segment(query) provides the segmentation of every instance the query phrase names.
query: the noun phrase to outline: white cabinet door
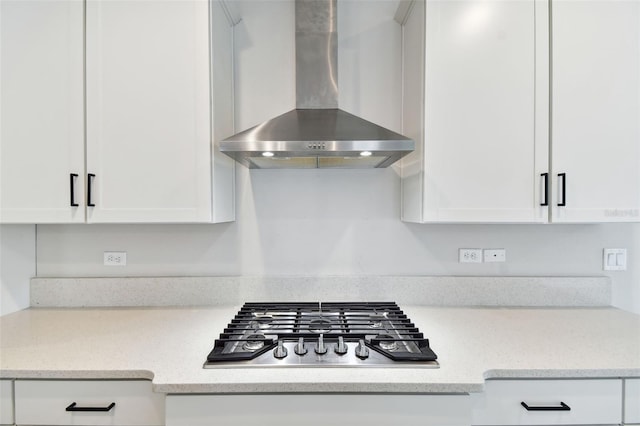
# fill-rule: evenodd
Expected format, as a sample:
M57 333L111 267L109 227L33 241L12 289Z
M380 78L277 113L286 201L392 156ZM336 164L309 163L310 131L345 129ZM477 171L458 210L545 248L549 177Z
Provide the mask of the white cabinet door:
M128 425L164 426L165 413L164 394L153 393L151 381L141 380L119 381L113 380L15 380L15 420L17 425Z
M490 380L486 382L485 392L473 396L473 425L600 425L621 423L622 391L622 381L613 379L603 379L601 380Z
M625 388L624 421L625 424L640 424L640 378L633 379L625 379Z
M85 221L84 184L83 13L83 2L72 0L1 0L0 5L1 102L0 111L0 223L62 223L81 222ZM74 202L78 206L72 206L72 187Z
M91 198L87 213L87 222L209 222L212 218L212 146L211 141L209 9L207 0L123 1L90 0L86 3L87 173L92 175L89 180Z
M14 424L13 407L14 407L13 396L13 380L0 380L0 425L10 425Z
M416 140L418 149L403 161L403 220L414 222L546 222L549 210L543 206L542 176L548 169L548 4L543 1L528 0L516 1L501 0L475 1L450 1L417 1L404 27L404 133Z
M298 394L266 395L168 395L166 399L166 426L209 426L215 424L228 426L258 424L285 426L306 425L310 426L345 425L363 425L378 426L401 425L442 426L468 426L470 422L469 395L348 395Z
M585 222L640 221L640 2L635 0L553 0L552 5L552 161L554 195L552 217L553 222ZM563 184L567 191L562 192Z

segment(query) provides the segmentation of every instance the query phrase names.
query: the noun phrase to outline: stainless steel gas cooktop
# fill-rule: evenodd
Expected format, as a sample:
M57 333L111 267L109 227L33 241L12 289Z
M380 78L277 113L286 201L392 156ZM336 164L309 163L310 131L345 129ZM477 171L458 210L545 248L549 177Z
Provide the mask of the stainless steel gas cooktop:
M274 366L289 367L352 367L357 366L380 367L415 367L438 368L437 355L432 351L426 338L394 302L314 303L246 303L228 325L215 343L204 364L204 368L233 367L270 367Z

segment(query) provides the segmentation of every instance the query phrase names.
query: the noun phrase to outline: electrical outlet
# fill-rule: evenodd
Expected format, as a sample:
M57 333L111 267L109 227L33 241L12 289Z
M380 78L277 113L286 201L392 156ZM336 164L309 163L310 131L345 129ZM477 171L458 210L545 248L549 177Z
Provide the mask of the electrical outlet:
M482 249L468 249L460 248L459 251L459 263L482 263Z
M110 252L104 251L104 266L126 266L127 262L126 252Z
M506 262L506 250L504 249L487 249L483 250L484 262Z

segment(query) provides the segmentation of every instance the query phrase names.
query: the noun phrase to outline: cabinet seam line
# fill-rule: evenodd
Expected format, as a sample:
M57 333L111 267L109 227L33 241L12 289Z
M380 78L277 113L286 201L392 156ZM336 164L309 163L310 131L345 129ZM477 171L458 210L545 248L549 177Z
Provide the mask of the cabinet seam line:
M549 31L548 50L549 48L548 56L549 60L548 67L548 158L549 176L548 176L550 188L548 195L550 197L547 215L547 222L551 224L553 223L553 215L552 213L554 209L553 202L554 197L551 195L555 193L553 186L553 159L552 155L553 151L552 147L553 143L553 123L552 119L553 113L553 21L552 17L553 7L553 0L549 0L548 7L548 23Z

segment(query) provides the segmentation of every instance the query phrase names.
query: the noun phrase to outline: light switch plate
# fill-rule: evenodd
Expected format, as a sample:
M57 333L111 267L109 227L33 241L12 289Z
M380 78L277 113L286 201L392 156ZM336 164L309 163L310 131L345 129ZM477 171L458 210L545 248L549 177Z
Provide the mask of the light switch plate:
M605 248L603 251L603 270L612 270L617 271L626 270L627 262L627 250L623 248Z
M506 249L486 249L483 251L484 261L485 263L494 262L506 262Z

